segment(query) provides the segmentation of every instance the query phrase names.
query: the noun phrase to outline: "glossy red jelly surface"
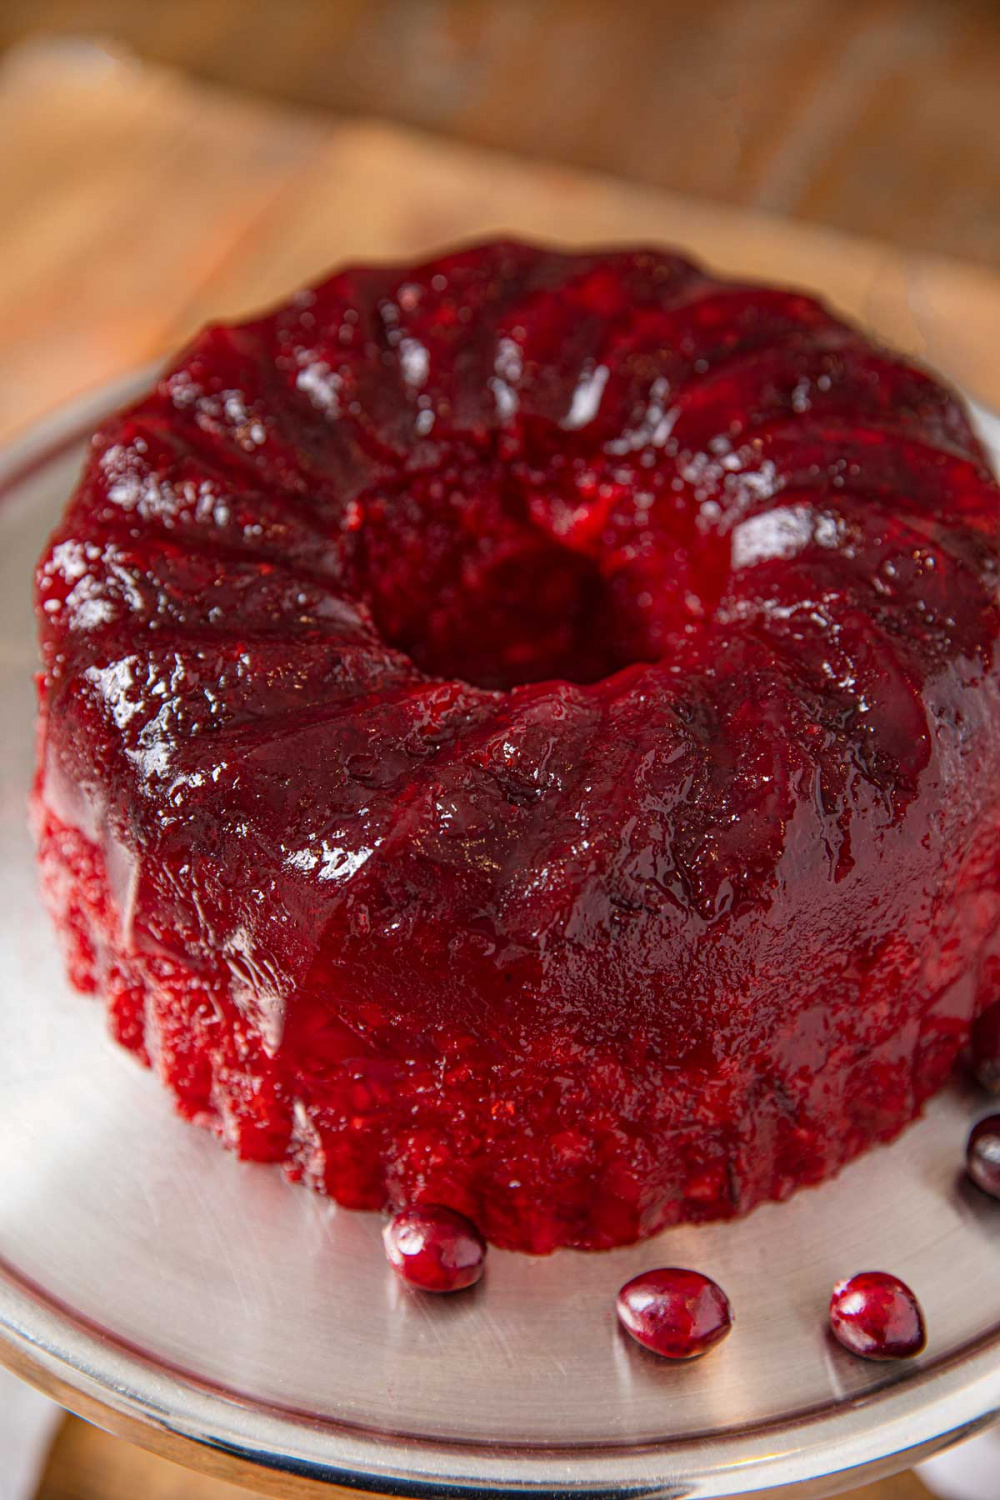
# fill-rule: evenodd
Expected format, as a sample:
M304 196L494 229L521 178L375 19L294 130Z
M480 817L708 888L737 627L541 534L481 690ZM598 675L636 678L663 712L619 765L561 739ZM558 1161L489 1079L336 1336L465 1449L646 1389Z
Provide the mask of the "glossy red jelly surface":
M1000 991L1000 753L996 581L1000 495L957 398L802 294L720 282L678 256L646 250L571 255L502 242L412 268L348 269L252 324L207 329L142 401L106 422L37 575L43 674L36 811L43 878L77 984L105 995L115 1036L158 1069L182 1109L246 1157L283 1162L290 1174L357 1208L433 1203L467 1214L493 1242L532 1250L622 1244L674 1222L725 1218L824 1178L869 1144L895 1135L944 1081L977 1013Z
M894 1275L881 1272L864 1272L838 1284L833 1293L830 1308L830 1328L837 1340L851 1353L870 1360L887 1361L915 1357L926 1347L926 1332L922 1310L912 1290Z
M621 1324L638 1343L664 1358L683 1361L701 1357L728 1335L733 1325L733 1312L727 1296L715 1282L698 1271L679 1268L662 1268L640 1274L624 1285L617 1296L617 1312Z

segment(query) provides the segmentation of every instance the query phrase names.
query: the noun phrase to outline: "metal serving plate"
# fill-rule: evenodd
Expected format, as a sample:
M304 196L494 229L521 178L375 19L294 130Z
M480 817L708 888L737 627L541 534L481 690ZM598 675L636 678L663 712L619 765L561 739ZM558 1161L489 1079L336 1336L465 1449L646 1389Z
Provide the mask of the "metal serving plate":
M99 1422L186 1462L288 1496L333 1483L400 1495L710 1497L771 1493L821 1497L912 1463L1000 1412L1000 1208L962 1184L959 1168L966 1131L987 1100L950 1091L894 1146L874 1152L832 1183L728 1226L674 1230L640 1246L605 1254L562 1253L539 1259L492 1251L486 1281L471 1294L432 1301L406 1292L384 1265L377 1216L345 1212L286 1183L279 1170L240 1164L206 1135L175 1118L160 1084L106 1038L99 1005L70 991L36 888L24 805L32 768L34 635L30 604L31 566L72 485L86 434L100 414L144 382L119 386L49 421L0 463L0 1227L0 1355L20 1372ZM738 1313L734 1336L706 1360L678 1369L657 1361L619 1334L613 1309L617 1286L641 1269L664 1263L697 1265L725 1285ZM929 1319L930 1347L922 1359L898 1368L854 1361L825 1338L825 1309L833 1281L863 1268L892 1268L916 1288ZM1000 421L983 418L999 458Z

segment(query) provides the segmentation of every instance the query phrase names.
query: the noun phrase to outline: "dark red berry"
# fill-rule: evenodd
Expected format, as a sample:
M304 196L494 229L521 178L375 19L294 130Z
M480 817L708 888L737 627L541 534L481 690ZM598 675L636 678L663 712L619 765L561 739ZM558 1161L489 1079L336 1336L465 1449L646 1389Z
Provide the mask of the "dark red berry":
M397 1214L384 1228L383 1237L387 1258L398 1275L409 1284L424 1291L439 1293L454 1292L468 1287L480 1279L485 1264L486 1243L476 1226L464 1216L448 1208L430 1205L410 1207Z
M734 1322L732 1308L726 1295L715 1282L698 1272L679 1268L662 1268L641 1274L624 1285L618 1293L617 1312L622 1325L635 1340L658 1355L672 1360L688 1360L702 1355L727 1336Z
M840 1283L834 1289L830 1307L830 1327L837 1340L851 1353L870 1360L892 1360L912 1357L920 1353L926 1345L926 1331L921 1308L913 1292L895 1276L881 1272L864 1272Z
M978 1019L973 1027L971 1038L973 1064L977 1080L983 1087L992 1092L1000 1093L1000 1001L990 1006Z
M1000 1200L1000 1115L992 1115L980 1121L971 1132L967 1146L967 1171L973 1182L984 1192Z

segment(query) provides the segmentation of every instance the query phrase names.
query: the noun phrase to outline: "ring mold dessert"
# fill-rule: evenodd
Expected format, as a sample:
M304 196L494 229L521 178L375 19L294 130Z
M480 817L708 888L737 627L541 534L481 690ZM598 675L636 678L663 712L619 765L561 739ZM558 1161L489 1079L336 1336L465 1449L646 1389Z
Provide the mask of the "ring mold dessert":
M673 1223L726 1218L826 1178L862 1150L899 1132L946 1079L1000 979L1000 709L996 580L1000 492L958 398L804 294L719 280L682 257L648 249L575 254L495 242L412 267L352 267L250 323L207 328L142 399L103 424L36 578L43 667L34 811L43 884L77 986L105 996L114 1036L160 1073L182 1111L248 1159L282 1162L288 1173L356 1209L431 1203L465 1213L495 1244L535 1251L623 1244Z

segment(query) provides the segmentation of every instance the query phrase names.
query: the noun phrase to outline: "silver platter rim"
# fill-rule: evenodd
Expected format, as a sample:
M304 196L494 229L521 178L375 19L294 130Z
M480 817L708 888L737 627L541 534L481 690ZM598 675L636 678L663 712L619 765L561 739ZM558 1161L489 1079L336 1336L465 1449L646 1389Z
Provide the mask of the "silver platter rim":
M989 1426L1000 1413L1000 1334L984 1337L977 1346L896 1387L786 1423L764 1424L727 1438L630 1448L504 1449L476 1444L420 1442L311 1419L219 1389L152 1361L85 1324L0 1265L0 1363L96 1424L186 1465L263 1489L279 1475L278 1495L310 1495L327 1486L428 1500L439 1495L468 1500L586 1496L593 1500L717 1500L738 1495L820 1497L906 1469Z
M0 1260L0 1363L95 1424L187 1466L280 1496L317 1495L336 1485L360 1493L511 1500L519 1496L641 1497L645 1500L721 1500L738 1495L820 1497L905 1469L992 1424L1000 1415L1000 1330L994 1330L902 1382L780 1422L757 1423L714 1436L631 1446L522 1446L418 1440L310 1416L216 1386L151 1358L84 1321ZM34 425L0 452L0 503L92 431L102 417L144 389L157 369L152 364L74 400ZM972 403L977 421L1000 453L1000 419Z

